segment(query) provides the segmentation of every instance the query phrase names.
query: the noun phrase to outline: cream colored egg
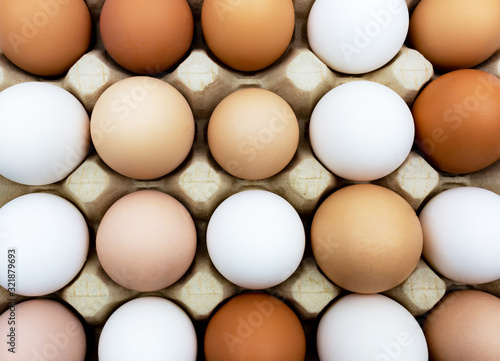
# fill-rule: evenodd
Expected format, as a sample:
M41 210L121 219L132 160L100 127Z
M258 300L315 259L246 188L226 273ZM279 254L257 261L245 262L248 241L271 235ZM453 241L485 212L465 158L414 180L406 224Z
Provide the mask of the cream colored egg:
M108 166L117 172L128 177L138 179L154 179L168 174L180 165L189 154L194 140L195 126L193 114L189 104L179 91L169 84L156 78L138 76L125 79L114 84L101 95L94 108L91 118L91 137L98 154Z

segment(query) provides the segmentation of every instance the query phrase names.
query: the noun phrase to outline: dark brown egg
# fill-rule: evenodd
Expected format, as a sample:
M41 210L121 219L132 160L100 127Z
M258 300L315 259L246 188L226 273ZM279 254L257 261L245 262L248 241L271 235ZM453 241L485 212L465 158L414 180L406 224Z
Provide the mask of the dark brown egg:
M103 42L108 53L119 65L132 72L139 74L155 74L167 70L180 61L191 45L194 29L194 22L190 7L186 0L150 0L134 1L108 0L104 3L100 19L100 29Z
M290 307L275 297L264 293L245 293L232 298L217 311L210 320L205 335L204 346L206 361L303 361L305 357L305 335L300 321Z
M87 50L90 44L92 30L90 13L84 0L63 1L59 0L49 0L45 1L35 0L0 0L0 48L6 57L21 69L34 74L44 76L54 76L62 74L69 70Z
M482 169L497 161L500 157L500 80L494 76L483 71L471 69L462 69L445 74L430 83L420 94L415 101L412 109L416 130L416 143L430 162L440 170L451 173L468 173Z

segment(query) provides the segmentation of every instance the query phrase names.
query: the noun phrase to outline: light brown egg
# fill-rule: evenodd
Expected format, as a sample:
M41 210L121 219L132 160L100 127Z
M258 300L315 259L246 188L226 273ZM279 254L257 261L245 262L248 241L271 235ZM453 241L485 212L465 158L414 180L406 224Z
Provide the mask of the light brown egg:
M60 75L68 71L87 50L90 44L92 31L91 18L87 5L83 0L47 0L43 1L37 0L0 0L0 49L9 60L23 70L40 76L53 76Z
M433 310L427 315L424 325L424 332L427 342L431 361L500 361L500 299L493 295L481 291L471 290L462 290L447 294Z
M260 70L274 63L286 50L292 38L295 25L295 14L292 0L204 0L202 10L201 21L204 38L208 46L215 56L225 64L237 70L246 71L255 71Z
M155 291L169 286L178 280L188 270L195 256L197 240L195 225L187 209L176 199L162 192L150 190L144 190L131 193L123 197L113 204L105 214L99 226L96 237L96 247L99 260L106 273L118 284L129 289L140 291Z
M244 293L234 297L222 306L211 318L208 324L204 340L204 348L206 361L304 361L306 349L305 334L300 321L290 307L276 297L263 293Z
M452 173L468 173L480 170L496 162L500 157L500 80L494 76L485 72L473 69L463 69L450 72L441 76L426 86L416 99L412 108L416 133L416 143L430 163L442 171Z
M193 40L194 23L190 6L186 0L146 0L136 1L106 0L102 8L100 20L100 31L105 48L110 55L119 65L132 72L140 74L156 74L167 70L179 62L189 49Z
M299 128L297 119L292 109L285 100L273 92L258 88L245 88L231 94L221 101L214 111L210 119L208 127L208 145L213 156L219 165L230 174L243 179L256 180L268 178L280 172L292 159L297 149L299 140Z
M496 52L500 46L500 2L496 0L421 0L410 17L409 38L410 45L427 58L437 69L446 71L472 67L486 60Z
M423 245L423 235L418 217L409 204L398 194L386 188L371 184L357 184L342 188L331 195L320 205L313 218L311 229L311 241L314 257L320 268L329 279L339 286L350 291L360 293L378 293L393 288L405 280L414 270L420 258Z
M37 361L50 360L81 361L85 360L87 341L84 327L76 315L62 303L47 299L34 299L13 305L0 316L0 331L4 340L0 349L0 360L5 361L33 360Z
M189 105L181 93L169 84L156 78L138 76L122 80L109 87L98 99L91 115L91 137L97 152L104 162L115 171L127 177L138 179L154 179L168 174L180 165L190 152L194 140L195 126L193 114Z

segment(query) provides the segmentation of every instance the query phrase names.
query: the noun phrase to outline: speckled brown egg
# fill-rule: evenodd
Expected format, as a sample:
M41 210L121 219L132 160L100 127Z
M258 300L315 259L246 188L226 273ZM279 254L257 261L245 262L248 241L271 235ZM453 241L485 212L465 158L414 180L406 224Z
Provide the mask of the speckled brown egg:
M468 173L480 170L496 162L500 157L500 80L493 75L474 69L461 69L442 75L425 87L413 104L412 111L415 123L416 137L416 143L428 161L439 170L450 173Z
M204 0L202 10L201 21L204 38L209 48L220 61L232 68L243 71L255 71L263 69L275 62L286 50L292 38L295 25L295 16L293 2L289 0Z
M179 62L189 49L193 38L194 26L193 16L187 0L148 0L136 1L106 0L102 8L100 19L100 31L104 45L108 53L119 65L132 72L139 74L156 74L167 70Z
M427 316L424 325L424 332L427 342L431 361L470 361L474 360L489 361L495 361L500 360L500 306L500 298L485 292L473 290L464 290L448 293L441 301Z
M339 286L350 291L360 293L378 293L392 288L403 282L414 270L420 258L423 245L423 235L419 220L414 210L400 195L386 188L371 184L357 184L342 188L331 195L320 205L313 218L311 229L311 241L314 257L320 268L329 279Z
M204 341L204 348L206 361L304 361L306 349L305 334L299 319L290 307L276 297L263 293L244 293L234 297L227 302L211 317L206 330Z
M437 69L447 71L472 67L486 60L496 52L500 45L500 2L496 0L421 0L411 15L408 39L411 45L432 63Z
M0 0L0 49L9 60L23 70L40 76L56 76L67 72L88 49L90 44L92 31L91 18L87 5L83 0L48 0L44 1L36 0Z

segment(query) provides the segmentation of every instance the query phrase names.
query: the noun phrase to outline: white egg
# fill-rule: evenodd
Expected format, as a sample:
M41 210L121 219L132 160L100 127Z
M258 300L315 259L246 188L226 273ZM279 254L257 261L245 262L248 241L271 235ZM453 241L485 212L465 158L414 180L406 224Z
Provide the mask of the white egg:
M401 305L388 297L378 294L349 294L334 302L321 317L317 332L317 344L319 359L323 361L394 361L428 361L428 348L422 329L414 317Z
M0 285L13 293L26 296L42 296L58 291L69 283L79 272L86 261L89 247L89 231L85 220L81 213L73 204L61 197L46 193L32 193L15 198L0 208L0 273Z
M305 247L305 231L300 217L291 204L281 197L273 193L262 190L246 190L233 195L228 198L219 205L212 215L208 225L206 238L209 256L217 270L226 278L236 285L250 289L262 289L274 286L289 278L295 271L301 262Z
M106 321L99 339L98 348L98 355L99 361L135 361L139 360L158 361L168 360L183 361L195 361L197 354L197 336L192 321L182 308L171 301L158 297L143 297L131 300L119 307Z
M336 87L323 96L314 109L310 121L309 129L311 144L315 154L325 167L338 176L355 181L370 181L384 177L398 168L407 157L412 147L415 133L413 118L410 110L404 101L398 94L388 87L378 83L369 81L352 81Z
M80 102L69 92L57 86L48 83L38 82L26 82L9 87L0 93L0 175L14 182L29 185L45 185L57 182L65 178L78 167L87 155L90 145L90 126L88 114Z
M424 236L423 256L435 270L451 280L471 284L479 284L494 281L500 278L500 263L497 258L500 253L500 196L492 191L476 187L456 187L442 192L433 197L423 208L419 216Z
M324 63L332 69L343 73L356 74L366 73L381 67L390 61L400 50L407 36L409 25L409 13L405 0L316 0L313 5L309 14L307 28L308 40L312 50Z

